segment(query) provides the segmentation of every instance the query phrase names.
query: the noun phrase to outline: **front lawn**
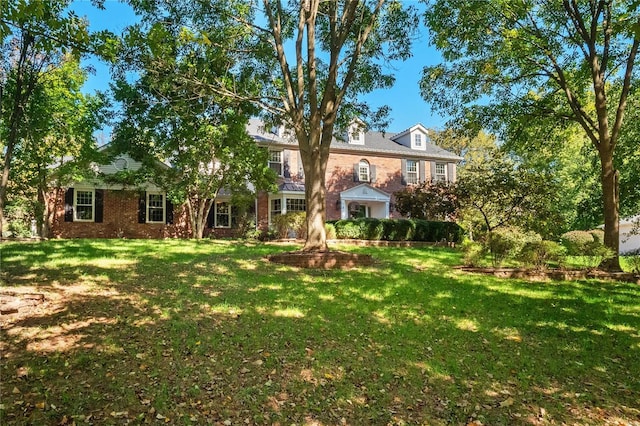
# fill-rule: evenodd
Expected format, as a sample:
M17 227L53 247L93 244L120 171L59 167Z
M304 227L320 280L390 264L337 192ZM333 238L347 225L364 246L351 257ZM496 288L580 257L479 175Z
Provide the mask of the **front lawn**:
M460 253L444 248L339 248L374 255L377 265L349 271L309 271L268 263L263 256L295 247L218 241L61 240L36 243L6 243L1 246L1 294L45 294L45 302L1 317L0 424L123 424L127 423L332 425L441 424L640 424L640 285L592 281L535 283L462 273L450 267L460 263Z

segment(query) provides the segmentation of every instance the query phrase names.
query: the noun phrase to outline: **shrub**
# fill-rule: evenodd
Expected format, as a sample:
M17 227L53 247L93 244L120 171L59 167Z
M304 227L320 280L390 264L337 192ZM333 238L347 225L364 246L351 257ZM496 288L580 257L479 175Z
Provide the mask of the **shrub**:
M403 219L399 219L397 220L382 220L383 230L383 234L381 239L389 241L410 241L414 239L416 225L414 221Z
M542 241L541 237L537 234L533 232L524 233L518 228L514 227L496 229L488 234L485 242L487 251L491 254L493 266L496 267L501 265L507 258L516 257L527 243L532 243Z
M595 229L588 231L592 236L594 240L602 244L604 244L604 230L600 229Z
M454 242L461 242L464 235L464 231L456 222L443 222L420 220L414 220L415 224L414 239L416 241L441 242L441 241Z
M325 226L326 238L329 239L335 239L337 238L335 225L332 223L326 223Z
M384 219L363 218L357 219L340 220L333 222L336 230L336 235L338 239L355 239L401 241L418 241L435 242L446 241L457 242L461 241L464 233L460 226L452 222L434 222L422 220L400 219Z
M356 224L355 220L340 220L335 222L336 237L339 239L356 239L360 238L360 228Z
M566 247L569 255L579 256L583 255L588 251L587 247L595 241L594 236L587 231L570 231L561 235L561 240L562 244Z
M304 238L306 234L306 216L304 212L292 212L282 215L278 215L272 218L272 220L277 237L283 239L289 237L291 232L295 233L297 238Z
M481 243L474 241L469 240L465 240L462 245L462 250L464 255L463 260L464 264L468 266L474 266L472 267L480 266L485 253L485 247Z
M599 242L594 240L586 245L582 258L585 262L585 266L588 268L593 269L597 268L601 263L608 259L612 258L614 256L614 252L603 244Z
M543 268L552 262L560 263L566 254L566 248L557 242L542 240L540 241L530 241L525 244L517 255L517 259L526 264L538 268Z
M640 249L637 249L632 251L628 252L624 255L624 259L625 259L630 268L632 273L640 274Z

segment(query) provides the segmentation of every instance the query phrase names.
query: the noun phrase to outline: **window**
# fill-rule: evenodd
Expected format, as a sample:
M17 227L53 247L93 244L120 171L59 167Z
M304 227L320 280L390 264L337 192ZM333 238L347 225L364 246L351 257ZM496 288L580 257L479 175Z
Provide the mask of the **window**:
M75 221L94 221L95 194L93 190L76 190L75 203Z
M215 202L215 227L230 227L231 220L230 219L231 215L229 203L225 202Z
M278 198L279 199L272 199L271 202L271 217L274 217L278 215L282 214L282 200Z
M165 223L164 195L160 193L152 193L148 192L147 195L147 223Z
M354 143L359 143L360 141L360 132L358 131L351 133L351 142Z
M419 182L418 161L416 160L406 160L406 180L407 184L416 184Z
M269 151L269 159L268 164L269 168L270 168L275 171L278 176L282 176L282 151Z
M436 163L435 166L435 180L438 181L446 181L446 164L444 163Z
M289 212L302 212L306 211L306 200L302 198L287 198L286 201L286 211Z
M417 147L421 147L422 145L422 134L418 134L420 133L414 135L414 145Z
M365 160L361 160L359 163L358 170L358 175L359 181L364 182L369 182L370 180L370 167L369 163Z

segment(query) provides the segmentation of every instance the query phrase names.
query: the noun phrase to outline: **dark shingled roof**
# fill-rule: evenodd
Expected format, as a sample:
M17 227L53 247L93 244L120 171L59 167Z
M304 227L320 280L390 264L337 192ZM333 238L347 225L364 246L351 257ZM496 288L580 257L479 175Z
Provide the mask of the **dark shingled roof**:
M361 145L353 144L334 138L331 146L331 150L340 150L374 154L384 154L397 157L435 159L454 161L460 161L462 158L453 153L443 149L430 142L427 143L424 151L412 149L396 142L392 138L401 133L390 133L367 131L364 138L365 143ZM257 119L251 119L247 128L249 135L259 143L266 146L270 145L282 147L292 146L297 147L297 142L292 135L288 135L280 136L264 129L262 122Z

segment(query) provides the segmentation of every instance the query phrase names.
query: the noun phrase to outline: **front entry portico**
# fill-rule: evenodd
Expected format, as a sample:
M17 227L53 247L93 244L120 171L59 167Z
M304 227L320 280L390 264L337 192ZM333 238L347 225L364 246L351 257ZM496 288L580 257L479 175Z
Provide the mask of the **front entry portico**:
M340 203L341 219L361 217L369 217L381 219L389 217L390 194L375 188L368 184L362 184L344 191L340 193Z

